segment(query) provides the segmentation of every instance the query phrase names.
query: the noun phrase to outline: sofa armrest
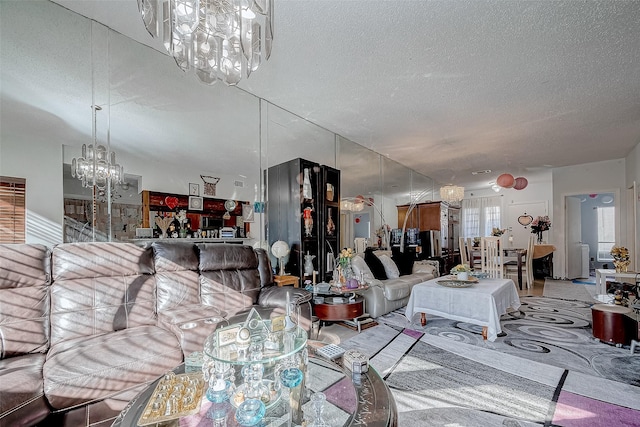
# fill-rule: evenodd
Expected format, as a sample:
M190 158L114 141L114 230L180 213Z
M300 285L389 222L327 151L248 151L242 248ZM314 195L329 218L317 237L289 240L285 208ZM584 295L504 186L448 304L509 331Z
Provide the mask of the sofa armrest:
M279 287L275 285L271 285L262 288L258 298L258 303L260 306L272 308L286 308L286 304L287 294L289 294L290 303L294 303L299 306L310 301L312 297L312 293L302 288L297 288L289 286L283 287Z

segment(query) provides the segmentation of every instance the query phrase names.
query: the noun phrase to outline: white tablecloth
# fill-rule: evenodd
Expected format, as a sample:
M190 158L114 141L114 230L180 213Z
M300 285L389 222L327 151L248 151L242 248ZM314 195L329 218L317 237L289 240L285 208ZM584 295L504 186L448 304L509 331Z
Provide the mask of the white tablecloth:
M437 278L414 286L411 293L405 312L406 316L410 321L415 313L425 313L488 327L487 339L493 342L501 331L500 322L500 316L506 313L509 308L517 309L521 306L515 283L510 279L482 279L471 287L465 288L451 288L440 285L435 281L443 278Z

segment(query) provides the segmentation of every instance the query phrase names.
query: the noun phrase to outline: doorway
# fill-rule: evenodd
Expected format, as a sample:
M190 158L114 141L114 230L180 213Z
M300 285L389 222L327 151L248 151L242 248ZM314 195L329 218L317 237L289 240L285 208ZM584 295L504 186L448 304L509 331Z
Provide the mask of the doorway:
M612 260L610 252L616 241L616 194L612 192L603 192L601 193L579 194L565 197L566 215L566 228L567 278L571 280L576 279L587 279L587 282L592 281L595 273L595 269L610 268Z

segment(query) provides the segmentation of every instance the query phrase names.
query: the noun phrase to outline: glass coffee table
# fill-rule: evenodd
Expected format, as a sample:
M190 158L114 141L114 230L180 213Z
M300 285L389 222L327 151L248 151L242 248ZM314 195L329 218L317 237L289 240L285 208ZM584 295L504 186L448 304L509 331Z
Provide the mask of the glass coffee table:
M397 414L395 401L388 387L373 367L369 367L368 372L355 375L343 367L341 359L332 361L316 355L315 350L327 344L316 341L307 341L309 356L305 388L301 401L305 419L313 419L313 407L310 397L321 391L326 397L322 415L324 420L332 427L347 426L370 426L374 427L397 426ZM183 426L199 425L204 420L208 425L221 426L238 426L233 416L234 407L230 402L214 403L203 397L199 413L160 425ZM161 378L159 378L131 401L113 422L113 427L136 427L148 402ZM281 399L270 408L266 416L258 426L271 427L288 427L290 418L288 414L289 408L288 399ZM184 363L173 370L176 374L184 373Z

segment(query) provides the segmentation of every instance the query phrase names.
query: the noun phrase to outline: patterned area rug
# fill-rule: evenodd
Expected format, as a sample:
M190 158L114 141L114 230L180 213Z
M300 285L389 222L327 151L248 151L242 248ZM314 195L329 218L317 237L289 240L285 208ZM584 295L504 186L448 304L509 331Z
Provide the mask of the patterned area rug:
M482 341L481 327L431 316L425 328L420 326L418 317L409 322L399 310L377 319L380 324L341 343L344 348L355 348L369 356L371 365L385 378L395 397L399 413L399 425L468 426L640 426L640 353L632 356L627 348L619 348L592 340L590 325L590 303L542 297L521 297L522 305L520 310L502 318L502 328L507 334L493 342Z
M637 386L640 386L640 355L631 355L628 347L618 348L612 345L602 343L592 337L591 320L591 303L544 297L525 296L520 298L521 306L519 310L503 316L501 320L502 331L507 335L498 338L493 343L482 339L480 326L433 316L429 318L426 327L421 327L418 313L409 322L400 309L379 318L379 322L398 329L407 328L460 343L470 344L550 365Z

